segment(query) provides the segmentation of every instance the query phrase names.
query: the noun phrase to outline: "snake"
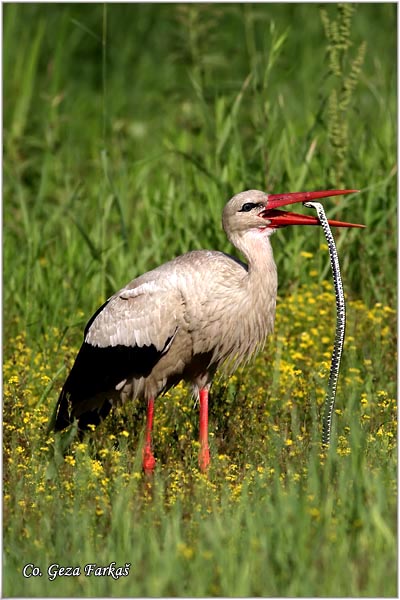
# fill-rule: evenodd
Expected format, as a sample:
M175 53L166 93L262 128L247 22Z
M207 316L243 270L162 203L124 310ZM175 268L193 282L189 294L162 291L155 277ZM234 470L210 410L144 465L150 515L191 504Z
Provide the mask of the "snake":
M303 206L315 209L327 242L330 256L330 261L335 291L336 311L336 323L335 336L331 359L330 369L327 390L324 406L322 429L322 442L323 446L328 447L330 443L332 427L332 419L335 405L337 385L339 375L341 358L344 344L346 323L346 313L345 300L338 256L335 241L322 204L315 202L305 202Z

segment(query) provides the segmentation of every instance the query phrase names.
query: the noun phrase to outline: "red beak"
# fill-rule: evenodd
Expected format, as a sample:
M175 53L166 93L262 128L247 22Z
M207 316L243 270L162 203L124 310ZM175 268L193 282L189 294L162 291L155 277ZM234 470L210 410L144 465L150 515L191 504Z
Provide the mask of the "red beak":
M267 206L261 216L270 221L270 227L277 228L293 225L320 225L319 220L315 217L307 215L303 215L285 211L275 210L279 207L301 202L306 202L328 197L339 195L343 195L357 192L360 190L329 190L325 191L301 192L282 194L272 194L268 196L268 201ZM364 228L364 225L344 222L333 220L327 220L331 226L342 227L353 227Z

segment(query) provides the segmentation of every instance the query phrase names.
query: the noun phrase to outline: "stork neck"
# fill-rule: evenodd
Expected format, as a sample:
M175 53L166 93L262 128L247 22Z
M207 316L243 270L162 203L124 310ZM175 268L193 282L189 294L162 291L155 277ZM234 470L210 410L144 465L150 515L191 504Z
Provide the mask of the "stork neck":
M252 230L247 232L243 235L238 235L233 239L231 240L239 251L244 255L248 264L248 269L249 275L264 273L274 271L276 272L272 247L269 239L269 235L259 230Z

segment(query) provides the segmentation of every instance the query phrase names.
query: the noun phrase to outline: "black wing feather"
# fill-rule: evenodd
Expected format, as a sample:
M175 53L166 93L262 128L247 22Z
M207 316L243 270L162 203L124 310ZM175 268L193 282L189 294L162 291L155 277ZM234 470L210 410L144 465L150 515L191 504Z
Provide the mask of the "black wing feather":
M158 350L154 345L139 347L130 347L121 345L105 347L99 347L83 342L70 373L62 389L57 404L54 429L58 431L63 429L72 423L75 417L79 419L79 428L84 429L91 424L96 425L108 415L112 405L106 397L107 393L115 393L115 386L122 381L134 377L147 377L164 352L171 340L171 338L166 341L164 349ZM82 410L83 406L89 399L94 406L87 410Z

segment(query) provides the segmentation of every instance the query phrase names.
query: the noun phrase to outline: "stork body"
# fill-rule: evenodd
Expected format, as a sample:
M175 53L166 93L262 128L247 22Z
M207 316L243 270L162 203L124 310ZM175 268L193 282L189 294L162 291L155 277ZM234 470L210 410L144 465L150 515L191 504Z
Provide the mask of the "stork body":
M191 383L200 403L200 467L204 472L209 465L208 432L208 393L215 371L222 366L233 369L248 359L263 345L274 324L277 289L277 274L269 237L277 227L296 223L300 218L308 220L307 224L318 224L317 219L274 210L274 206L283 204L282 198L251 190L234 196L224 208L223 225L229 239L243 253L246 263L221 252L203 250L186 253L135 279L115 294L95 313L86 326L83 343L72 369L62 389L56 409L55 430L63 429L76 418L81 429L98 424L116 403L134 399L147 400L148 411L143 466L145 471L152 471L156 463L150 447L155 398L182 380ZM341 222L330 222L340 226L352 226Z

